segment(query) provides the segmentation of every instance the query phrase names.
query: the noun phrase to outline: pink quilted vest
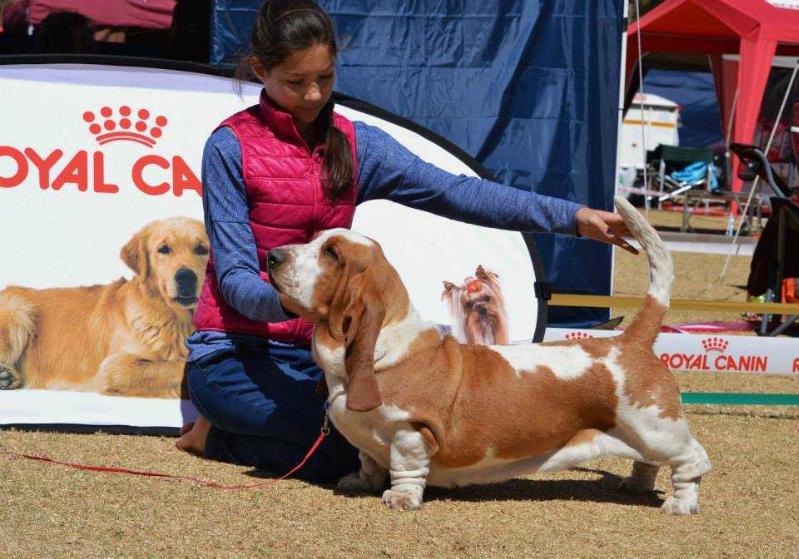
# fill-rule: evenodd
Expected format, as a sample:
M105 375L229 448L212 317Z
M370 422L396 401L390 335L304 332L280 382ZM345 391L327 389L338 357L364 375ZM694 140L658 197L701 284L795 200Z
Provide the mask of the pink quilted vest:
M350 228L353 218L356 196L356 182L334 202L324 196L321 179L324 145L318 146L311 152L297 130L290 115L277 107L262 90L259 104L233 115L219 125L230 128L238 138L242 152L242 169L249 209L249 218L256 245L261 279L268 281L265 271L265 256L269 249L287 244L308 242L320 231L337 227ZM299 345L309 345L313 325L303 319L274 323L252 321L235 310L224 300L217 283L212 253L208 263L205 281L194 317L195 329L254 335ZM352 122L334 112L333 124L346 135L351 146L354 168L357 169L355 134Z

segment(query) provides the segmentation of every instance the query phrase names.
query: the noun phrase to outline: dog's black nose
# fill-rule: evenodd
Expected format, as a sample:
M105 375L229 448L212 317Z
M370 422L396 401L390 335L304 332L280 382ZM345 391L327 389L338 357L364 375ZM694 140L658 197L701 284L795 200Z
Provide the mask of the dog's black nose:
M477 309L479 315L485 317L488 313L487 309L483 306L479 306Z
M267 263L268 267L273 268L278 266L285 261L286 257L286 252L282 249L276 248L269 251L267 255Z
M194 294L197 286L197 276L195 272L187 268L180 268L175 275L175 281L178 287L179 294Z

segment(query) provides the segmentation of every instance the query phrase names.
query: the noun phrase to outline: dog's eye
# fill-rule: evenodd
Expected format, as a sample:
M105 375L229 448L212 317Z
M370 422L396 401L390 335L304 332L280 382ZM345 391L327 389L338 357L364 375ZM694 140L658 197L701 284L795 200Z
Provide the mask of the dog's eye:
M470 301L465 304L465 308L468 310L470 310L474 307L474 303Z
M335 249L331 244L330 246L326 247L324 251L324 254L329 257L333 259L334 261L338 261L338 254Z
M197 245L194 250L195 254L200 255L208 255L210 250L206 247L202 245Z
M168 254L171 252L171 248L167 245L162 245L162 246L158 248L158 252L162 254Z

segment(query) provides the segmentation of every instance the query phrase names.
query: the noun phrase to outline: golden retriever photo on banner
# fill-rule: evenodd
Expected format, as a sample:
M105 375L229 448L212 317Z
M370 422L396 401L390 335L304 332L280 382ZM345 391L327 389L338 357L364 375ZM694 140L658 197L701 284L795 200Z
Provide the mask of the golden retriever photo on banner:
M10 286L0 292L0 389L32 388L99 392L103 394L163 398L180 398L186 354L185 340L192 330L192 316L204 278L209 252L209 245L202 222L181 216L149 222L121 248L120 258L135 272L131 280L123 278L107 285L43 289Z

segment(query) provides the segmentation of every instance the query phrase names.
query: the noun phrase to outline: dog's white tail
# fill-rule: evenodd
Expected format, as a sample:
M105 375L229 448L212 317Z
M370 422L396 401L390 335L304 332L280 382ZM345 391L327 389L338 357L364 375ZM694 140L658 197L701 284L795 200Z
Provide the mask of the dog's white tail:
M670 293L674 278L673 263L670 253L658 234L641 213L622 197L615 197L615 203L617 210L635 239L639 242L646 254L649 262L649 274L650 282L646 300L644 305L625 332L627 336L640 336L653 343L658 332L664 315L669 306Z

